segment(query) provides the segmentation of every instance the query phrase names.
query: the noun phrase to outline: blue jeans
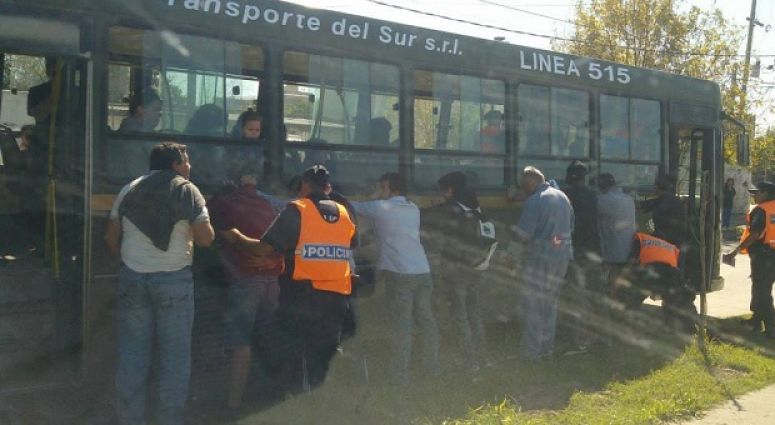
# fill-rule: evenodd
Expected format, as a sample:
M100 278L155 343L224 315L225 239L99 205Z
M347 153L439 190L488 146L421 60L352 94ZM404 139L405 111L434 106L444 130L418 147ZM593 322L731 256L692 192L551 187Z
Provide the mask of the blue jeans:
M120 270L117 299L118 321L118 364L116 378L118 415L121 425L145 423L146 382L151 359L154 333L158 344L159 360L159 384L158 423L165 425L178 425L183 423L183 413L188 393L191 359L191 336L194 313L194 297L192 273L189 266L175 272L138 273L123 265Z
M439 337L437 325L433 314L431 301L433 288L433 283L430 274L409 275L380 270L378 279L385 285L388 305L391 316L392 343L391 374L399 384L409 384L408 369L412 347L413 321L416 320L422 336L420 342L423 365L428 373L435 375L439 373L438 353L439 345Z
M730 206L731 207L724 206L722 210L722 227L725 228L729 228L730 226L732 211L732 207Z
M523 271L521 286L522 333L520 343L520 352L527 359L537 359L551 355L554 349L554 342L556 330L557 310L559 291L563 284L568 265L568 261L540 259L533 257L525 261Z
M272 322L278 303L279 289L277 276L248 276L239 280L231 281L228 290L228 301L225 319L225 345L229 348L250 346L253 335L254 327L257 329L262 343L268 343L267 338L271 333Z

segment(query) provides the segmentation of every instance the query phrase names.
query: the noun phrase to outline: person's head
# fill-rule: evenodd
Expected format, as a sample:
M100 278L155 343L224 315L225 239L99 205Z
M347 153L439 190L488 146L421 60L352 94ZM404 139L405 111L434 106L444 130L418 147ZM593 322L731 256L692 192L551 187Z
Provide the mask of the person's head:
M749 191L754 198L755 202L759 204L770 201L775 200L775 183L768 181L763 181L753 186L755 187L749 189Z
M568 184L575 185L583 184L588 171L588 168L585 163L579 160L573 160L566 170L566 181Z
M466 175L460 171L454 171L449 173L448 173L438 179L437 184L444 197L448 200L455 200L459 198L462 193L467 187L468 183Z
M545 183L545 178L542 172L538 169L532 166L528 166L523 169L522 177L520 182L522 188L525 193L529 195L535 192L538 187Z
M237 120L237 124L239 131L239 137L243 139L259 139L262 134L262 129L263 117L257 112L249 110L242 113Z
M160 122L162 114L162 105L160 97L156 91L150 88L146 88L135 93L130 100L129 105L129 115L143 121L145 129L154 129Z
M602 173L599 177L598 182L598 186L602 193L606 193L611 189L616 186L616 182L614 176L610 173Z
M394 196L405 196L407 193L407 186L406 181L401 174L392 172L382 175L376 183L378 198L385 199Z
M370 144L378 146L388 146L390 143L390 133L392 126L390 122L384 117L370 119L370 125L369 129L370 135Z
M493 109L484 114L484 119L487 126L496 126L500 127L502 123L502 119L503 115L500 111Z
M730 188L734 186L734 182L735 183L733 178L727 178L725 182L725 186L728 188Z
M171 170L176 172L182 176L188 179L190 175L191 166L188 157L186 145L172 142L163 142L153 147L150 156L150 162L149 167L151 171Z
M260 172L259 167L253 163L246 163L239 166L237 171L235 175L236 179L240 186L245 186L249 185L256 186L258 183Z
M325 194L330 187L330 175L325 166L318 164L310 167L305 170L301 177L301 185L299 195L303 197L312 194Z
M33 125L23 125L20 130L20 139L19 150L24 151L28 150L33 143L34 134L35 126Z
M662 173L657 176L655 180L655 189L658 194L669 193L675 193L676 181L675 177L667 174Z
M45 61L45 72L48 78L52 81L55 76L57 67L57 58L55 57L46 57L44 61Z
M220 106L213 104L204 104L197 109L191 118L186 128L185 133L194 135L213 136L223 135L226 117L224 110Z

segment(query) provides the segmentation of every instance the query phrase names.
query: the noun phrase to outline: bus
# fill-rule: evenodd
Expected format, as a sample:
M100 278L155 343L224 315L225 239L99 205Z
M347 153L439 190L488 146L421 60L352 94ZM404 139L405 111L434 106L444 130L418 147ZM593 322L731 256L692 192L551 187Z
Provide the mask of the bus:
M147 172L149 150L160 141L174 140L189 146L193 181L211 197L240 160L259 165L267 191L278 191L309 164L323 163L331 170L337 190L353 199L368 195L372 183L384 172L398 171L410 181L412 197L422 207L438 201L437 178L450 171L464 171L476 187L483 205L497 222L499 237L508 238L521 204L506 195L524 166L533 165L561 183L568 163L578 158L590 165L590 184L601 173L612 173L620 184L641 200L650 192L658 172L677 175L679 195L685 200L692 234L687 274L698 289L719 289L719 216L724 140L720 89L717 83L604 61L269 0L108 0L100 2L64 0L0 1L1 128L0 195L0 389L4 397L65 386L88 386L95 401L111 393L115 346L114 313L118 260L109 256L102 238L111 206L122 185ZM199 250L195 257L196 304L194 382L203 386L217 377L224 289L213 250ZM151 90L162 98L159 122L144 127L123 125L133 112L129 101ZM264 117L261 143L242 140L233 130L240 112L256 110ZM192 388L192 398L206 397Z

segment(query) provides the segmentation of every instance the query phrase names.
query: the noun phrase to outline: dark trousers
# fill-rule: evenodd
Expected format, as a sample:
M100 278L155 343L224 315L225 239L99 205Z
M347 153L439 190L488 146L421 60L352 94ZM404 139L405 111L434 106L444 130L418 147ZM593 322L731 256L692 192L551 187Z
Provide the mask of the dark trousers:
M768 334L775 335L775 307L773 307L772 287L775 282L775 255L770 256L762 255L751 255L751 262L752 295L750 308L753 314L754 325L758 327L763 322L765 330Z
M653 264L633 267L628 273L631 286L618 295L625 297L624 302L630 307L639 306L650 294L658 295L663 301L663 310L666 322L676 322L680 325L685 326L687 330L692 330L696 314L696 309L693 303L696 293L684 282L679 269L663 264Z
M272 350L275 352L274 361L278 369L278 384L287 391L294 392L309 390L321 384L325 379L330 362L336 352L341 339L342 328L348 312L348 301L346 296L337 293L315 290L308 284L293 282L284 282L281 286L280 301L276 317L277 330Z

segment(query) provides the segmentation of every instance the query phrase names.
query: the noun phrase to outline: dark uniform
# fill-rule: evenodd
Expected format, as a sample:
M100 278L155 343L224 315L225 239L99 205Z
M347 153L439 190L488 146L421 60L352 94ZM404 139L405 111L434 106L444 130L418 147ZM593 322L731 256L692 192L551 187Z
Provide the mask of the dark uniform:
M753 313L753 325L755 330L760 331L762 323L768 336L775 337L775 309L773 305L772 288L775 281L775 184L768 182L764 182L759 184L756 190L766 192L769 199L758 204L748 215L748 226L743 235L741 242L746 240L751 233L763 234L761 238L753 242L747 249L751 262L752 295L750 308Z
M274 349L279 363L282 384L289 390L298 390L301 383L306 390L319 384L324 380L330 361L339 345L342 328L348 313L348 296L351 290L349 262L349 251L356 246L355 227L344 207L321 194L312 194L303 200L292 202L278 217L261 240L285 256L286 269L280 279L279 306L276 315L278 334ZM332 228L342 226L342 231L349 231L346 247L339 243L331 243L328 225ZM325 267L327 263L336 263L336 270ZM318 234L316 243L307 243L313 236ZM325 249L323 245L335 245L337 249ZM324 266L318 268L312 258ZM317 215L321 220L316 220L313 215Z
M693 330L693 321L697 311L693 303L694 291L685 284L678 268L680 252L676 246L663 239L643 233L636 233L633 241L632 258L637 260L637 265L630 270L630 281L632 285L629 291L624 292L628 298L624 302L630 307L639 306L649 295L657 295L663 299L663 311L667 322L677 321L689 331Z

